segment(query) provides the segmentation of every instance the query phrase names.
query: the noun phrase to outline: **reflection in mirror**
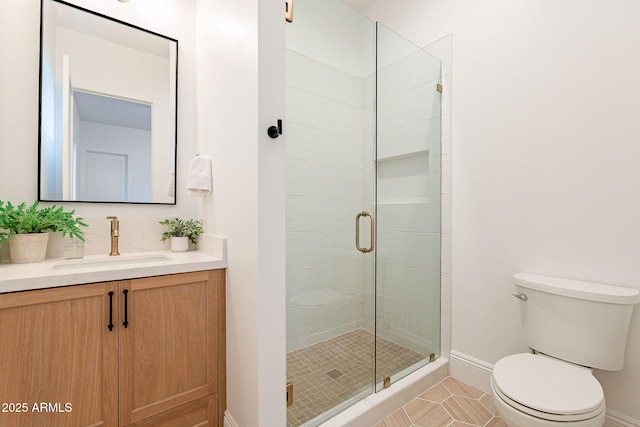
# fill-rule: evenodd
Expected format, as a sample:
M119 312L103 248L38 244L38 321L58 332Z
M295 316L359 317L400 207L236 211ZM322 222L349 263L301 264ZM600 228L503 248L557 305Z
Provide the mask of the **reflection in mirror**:
M40 167L39 198L45 201L80 201L175 204L175 180L177 72L177 41L138 28L57 0L43 0L41 29Z
M151 200L151 116L151 105L74 90L72 96L74 109L73 148L75 174L72 189L76 191L72 196L74 200L97 200L108 201Z

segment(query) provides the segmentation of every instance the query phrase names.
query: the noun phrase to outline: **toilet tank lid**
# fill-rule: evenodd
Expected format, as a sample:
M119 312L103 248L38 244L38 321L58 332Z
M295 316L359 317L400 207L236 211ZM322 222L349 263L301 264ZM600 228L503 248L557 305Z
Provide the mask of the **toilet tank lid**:
M640 290L632 288L589 282L585 281L547 276L523 272L513 275L515 284L519 285L526 288L559 295L593 301L617 304L637 304L640 300Z

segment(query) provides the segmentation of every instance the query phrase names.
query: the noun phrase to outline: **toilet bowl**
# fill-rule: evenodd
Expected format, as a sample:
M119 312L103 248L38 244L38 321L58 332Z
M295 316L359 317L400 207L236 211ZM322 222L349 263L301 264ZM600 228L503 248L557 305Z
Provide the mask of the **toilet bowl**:
M520 353L504 357L495 364L491 377L490 386L498 413L509 427L600 427L604 425L606 409L603 389L592 373L591 368L615 371L623 369L627 335L634 306L640 302L640 290L636 289L526 273L517 273L514 277L519 303L520 317L524 341L534 353Z
M511 427L601 427L604 423L606 407L602 388L589 369L545 356L526 353L510 355L502 359L495 365L490 384L495 405L503 420Z

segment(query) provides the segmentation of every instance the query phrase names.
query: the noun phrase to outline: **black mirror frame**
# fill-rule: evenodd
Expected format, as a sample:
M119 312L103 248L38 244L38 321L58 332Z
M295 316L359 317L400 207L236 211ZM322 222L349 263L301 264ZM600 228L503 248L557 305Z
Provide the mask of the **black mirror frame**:
M39 88L38 111L38 177L37 184L38 200L43 202L86 203L127 204L146 205L177 205L177 180L178 116L179 50L179 44L178 40L111 17L61 0L41 0L40 5L39 66ZM147 202L125 201L103 201L61 200L47 199L42 197L42 113L43 67L44 53L43 45L44 31L44 5L45 1L50 1L61 4L122 25L156 36L161 37L171 42L175 42L176 49L175 66L175 104L174 108L175 112L174 120L175 124L174 129L174 162L173 185L174 191L173 202Z

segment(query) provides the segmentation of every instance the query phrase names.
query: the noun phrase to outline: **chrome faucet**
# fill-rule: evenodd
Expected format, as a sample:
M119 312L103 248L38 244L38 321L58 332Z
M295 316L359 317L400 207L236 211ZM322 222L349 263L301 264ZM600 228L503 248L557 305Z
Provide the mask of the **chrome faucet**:
M115 216L106 216L107 219L111 220L111 229L110 233L111 239L111 247L110 256L115 256L120 255L118 249L119 227L119 219Z

